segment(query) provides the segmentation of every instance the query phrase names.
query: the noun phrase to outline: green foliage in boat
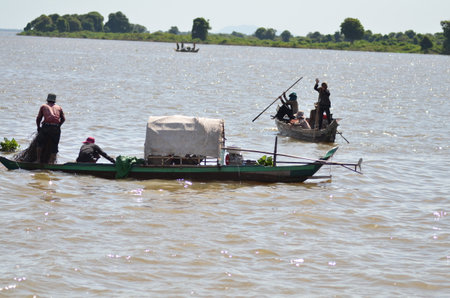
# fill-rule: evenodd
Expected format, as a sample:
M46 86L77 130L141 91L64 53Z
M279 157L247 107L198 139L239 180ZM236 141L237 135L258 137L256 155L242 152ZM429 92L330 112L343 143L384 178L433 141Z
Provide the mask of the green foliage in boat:
M273 166L273 158L270 156L268 157L266 155L262 156L260 159L259 158L257 162L259 165L266 166Z

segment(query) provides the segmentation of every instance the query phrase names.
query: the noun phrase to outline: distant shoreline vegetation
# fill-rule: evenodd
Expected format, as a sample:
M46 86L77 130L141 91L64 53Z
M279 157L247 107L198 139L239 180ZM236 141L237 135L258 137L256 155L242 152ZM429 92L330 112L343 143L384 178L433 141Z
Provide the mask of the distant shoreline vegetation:
M383 35L379 34L374 34L369 30L365 30L359 20L354 18L346 18L340 26L340 30L332 34L323 35L319 32L309 33L306 37L294 36L287 30L283 31L280 35L276 35L276 29L259 27L252 36L237 32L229 34L218 33L214 34L208 32L211 28L209 22L203 18L194 18L191 32L180 32L176 26L171 27L167 32L158 31L151 33L142 25L128 23L128 18L120 12L110 14L107 22L103 24L104 18L97 12L93 12L83 15L65 15L61 16L57 14L42 15L29 23L18 35L75 38L160 42L211 44L292 48L342 50L357 51L407 53L441 54L450 55L450 21L441 21L443 32L432 34L420 34L411 30Z

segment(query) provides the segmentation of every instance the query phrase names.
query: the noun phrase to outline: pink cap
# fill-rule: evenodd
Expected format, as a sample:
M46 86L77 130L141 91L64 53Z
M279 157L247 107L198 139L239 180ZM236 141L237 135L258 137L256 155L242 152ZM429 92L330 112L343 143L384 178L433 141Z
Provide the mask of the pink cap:
M95 138L91 137L89 137L82 143L95 143Z

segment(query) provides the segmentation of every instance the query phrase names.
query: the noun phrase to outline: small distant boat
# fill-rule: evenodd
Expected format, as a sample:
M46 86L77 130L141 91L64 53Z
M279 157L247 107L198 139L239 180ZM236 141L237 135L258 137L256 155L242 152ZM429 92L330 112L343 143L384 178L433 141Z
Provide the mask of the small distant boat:
M196 44L194 42L192 47L188 46L186 48L182 42L180 47L179 43L176 43L177 47L175 50L177 52L184 52L197 53L199 50L199 48L196 48Z

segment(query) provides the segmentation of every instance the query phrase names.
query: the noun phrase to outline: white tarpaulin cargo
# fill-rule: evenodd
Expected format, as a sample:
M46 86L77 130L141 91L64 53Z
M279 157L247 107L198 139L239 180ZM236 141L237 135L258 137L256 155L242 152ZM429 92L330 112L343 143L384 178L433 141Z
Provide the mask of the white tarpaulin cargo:
M218 158L224 141L224 121L221 119L203 118L183 116L175 115L177 116L150 116L148 120L144 150L145 159L151 156L167 156L171 155L183 157L187 155L193 155Z

